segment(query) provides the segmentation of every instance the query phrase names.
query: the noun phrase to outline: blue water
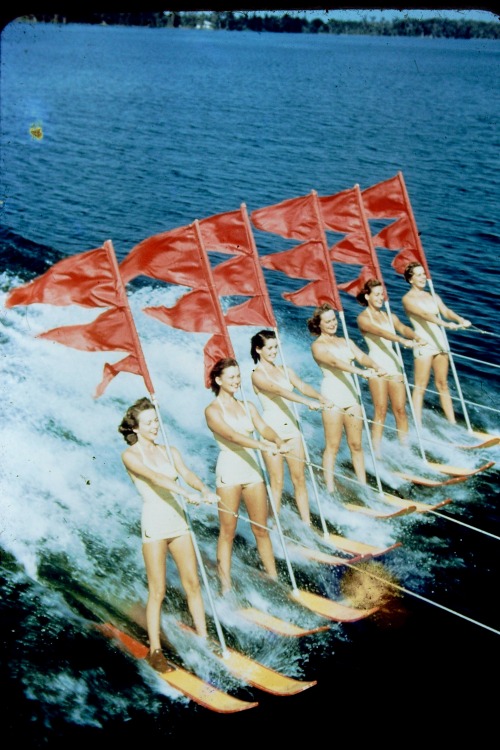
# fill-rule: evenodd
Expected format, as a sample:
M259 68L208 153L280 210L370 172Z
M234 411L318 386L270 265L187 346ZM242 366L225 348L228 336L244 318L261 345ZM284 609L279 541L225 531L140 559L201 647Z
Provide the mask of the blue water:
M299 730L317 728L350 742L414 737L426 728L430 710L441 732L488 724L489 671L498 657L498 448L466 453L445 443L465 428L450 429L428 393L425 443L442 462L473 467L495 459L497 466L464 483L431 490L413 486L394 487L401 495L433 503L450 496L454 502L439 512L377 522L326 504L328 520L341 533L377 545L403 544L380 560L381 569L404 590L378 616L291 643L222 616L230 639L259 660L296 678L319 680L317 686L296 697L275 698L237 682L209 659L189 651L183 636L174 635L188 665L232 693L260 702L259 708L229 717L210 714L164 686L91 629L92 602L126 610L145 599L146 590L138 531L140 504L119 460L124 444L116 429L128 404L145 393L140 377L121 373L97 402L91 398L110 354L78 352L34 337L52 327L92 320L94 311L40 305L4 309L6 292L43 272L58 259L112 242L119 260L147 236L245 205L249 211L312 191L327 196L358 184L363 189L403 172L437 293L481 330L450 334L450 344L471 418L478 429L498 431L498 309L499 191L498 136L500 48L497 41L281 35L136 28L13 24L1 36L1 120L2 222L0 235L2 324L2 677L8 693L5 730L33 747L55 748L82 739L103 747L111 742L218 737L239 741L245 732L270 730L280 743L295 740ZM202 387L202 347L209 336L172 330L140 312L146 306L173 303L184 289L147 282L130 286L129 298L168 433L197 473L212 487L216 448L202 416L211 394ZM275 272L264 272L288 363L312 385L320 381L305 323L310 310L286 303L280 294L302 285ZM256 578L251 535L241 519L234 566L240 588L256 606L270 605L262 581ZM192 518L212 581L217 521L214 512L200 508ZM335 595L342 586L342 573L293 561L299 578ZM390 268L391 252L379 251L392 311L404 319L400 301L406 285ZM238 327L230 333L248 390L252 327ZM312 460L320 463L323 436L319 416L300 412ZM174 614L186 615L175 569L168 567L170 593L163 626L171 633ZM319 619L285 601L271 601L276 614L310 626ZM256 230L257 247L262 254L291 244ZM354 321L360 307L345 295L345 315L350 334L360 344ZM386 454L406 464L394 440L390 415L386 431ZM287 528L298 529L291 505L282 511ZM350 474L345 444L339 457L339 472ZM353 276L352 268L334 268L339 281ZM87 602L83 610L74 597L83 591ZM31 127L40 126L43 138L30 136ZM368 392L363 390L368 416L371 408Z

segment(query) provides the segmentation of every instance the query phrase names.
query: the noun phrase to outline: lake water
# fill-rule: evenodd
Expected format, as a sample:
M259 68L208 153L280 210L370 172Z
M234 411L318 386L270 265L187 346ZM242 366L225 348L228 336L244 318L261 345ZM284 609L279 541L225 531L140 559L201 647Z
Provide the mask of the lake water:
M381 521L328 506L328 519L342 534L381 546L403 543L380 560L380 570L403 590L380 615L303 639L282 639L226 618L231 639L255 658L298 679L318 679L317 686L295 697L273 697L241 684L188 649L181 635L178 645L188 665L232 693L260 702L258 708L231 716L213 714L184 699L102 638L89 623L89 611L104 601L121 611L145 600L146 589L139 537L140 502L121 466L122 440L116 429L127 406L145 393L141 378L121 373L97 402L91 397L110 354L81 352L34 338L37 332L94 318L88 310L37 305L4 309L6 292L41 273L60 258L96 248L110 238L120 260L143 238L246 204L249 211L311 192L327 196L360 184L361 190L403 172L437 293L481 330L449 335L462 388L476 427L498 432L499 130L500 47L497 41L290 35L13 23L3 30L1 40L1 124L2 211L0 232L2 324L2 672L7 733L34 748L58 748L82 740L101 748L119 742L230 737L232 742L269 731L279 744L313 732L325 735L327 740L388 742L451 737L473 726L479 741L487 738L499 651L498 575L498 448L465 452L445 443L456 434L441 417L432 392L426 402L426 440L441 461L473 468L493 459L497 465L463 483L435 489L404 485L401 495L431 503L451 496L453 502L440 511ZM174 303L182 289L145 282L131 287L129 298L168 432L195 471L212 487L216 450L202 413L212 395L202 385L202 347L209 336L172 330L140 312L145 306ZM265 272L287 362L307 381L319 385L319 371L311 358L305 321L311 311L291 305L281 297L291 282L277 272ZM234 572L248 597L265 608L267 591L255 573L252 538L240 520ZM214 511L195 510L193 522L212 578L217 524ZM342 587L342 572L296 562L300 577L333 592ZM400 300L407 286L390 268L391 253L380 251L392 311L404 318ZM251 327L233 327L230 333L248 391ZM301 411L311 458L320 464L323 435L319 416ZM170 592L163 625L171 628L175 613L186 614L175 569L169 567ZM282 617L313 625L318 618L283 601L274 604ZM258 250L263 254L288 245L275 236L255 231ZM360 343L354 320L360 308L345 294L346 321L354 340ZM385 449L397 456L391 425L388 417ZM339 470L349 476L350 466L344 444L339 455ZM290 505L282 511L285 525L298 527ZM76 601L84 592L86 610Z

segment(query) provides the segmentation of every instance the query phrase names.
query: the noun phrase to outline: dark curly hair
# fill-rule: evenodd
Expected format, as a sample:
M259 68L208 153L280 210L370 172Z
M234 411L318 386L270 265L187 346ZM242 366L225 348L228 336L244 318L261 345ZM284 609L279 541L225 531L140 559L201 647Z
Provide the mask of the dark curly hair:
M404 276L405 280L409 283L413 275L415 268L423 266L422 265L422 264L418 262L415 261L410 263L405 267L404 272Z
M382 282L379 280L374 278L366 281L362 289L356 296L357 301L363 306L367 307L368 303L364 295L369 295L373 289L377 287L382 286Z
M309 331L312 335L319 336L321 332L320 325L321 316L326 312L336 309L330 304L328 303L324 303L315 309L312 316L307 320L307 326Z
M130 445L134 445L138 441L137 434L133 431L139 427L139 414L146 410L155 409L154 405L147 397L143 397L128 408L118 428L118 430L123 436L126 442Z
M210 381L210 387L213 392L218 395L220 388L219 384L216 382L216 378L220 376L224 370L230 367L240 367L236 359L228 357L218 360L212 368L209 375Z
M269 339L276 339L276 333L271 330L262 330L257 333L251 338L251 348L250 352L253 360L256 364L260 360L260 356L257 351L257 348L263 348L266 344Z

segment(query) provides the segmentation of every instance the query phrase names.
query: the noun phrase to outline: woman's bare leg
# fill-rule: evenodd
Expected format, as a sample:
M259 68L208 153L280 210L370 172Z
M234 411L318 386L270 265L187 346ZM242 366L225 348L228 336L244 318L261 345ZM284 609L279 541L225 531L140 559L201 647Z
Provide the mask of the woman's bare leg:
M275 559L271 541L267 527L267 496L264 482L254 483L243 488L243 497L252 526L252 531L255 537L258 551L265 569L268 574L271 578L277 578L277 572Z
M334 489L334 473L336 458L339 448L342 436L343 428L343 413L334 407L333 409L324 409L322 413L325 436L325 447L322 460L324 480L327 488L329 492L333 493Z
M179 571L181 582L186 594L188 606L197 634L202 637L206 637L207 633L204 604L202 594L198 573L197 563L195 551L190 533L172 539L169 546L170 551Z
M221 592L223 595L230 591L232 586L231 581L231 561L233 545L237 522L237 514L240 503L242 489L240 484L226 488L217 488L217 493L220 497L219 508L219 520L220 526L217 547L217 559L218 573L221 585Z
M142 546L143 556L145 563L148 586L148 596L146 608L146 619L149 642L151 652L161 648L160 637L160 627L161 609L166 593L166 563L168 547L168 541L164 539L145 543Z

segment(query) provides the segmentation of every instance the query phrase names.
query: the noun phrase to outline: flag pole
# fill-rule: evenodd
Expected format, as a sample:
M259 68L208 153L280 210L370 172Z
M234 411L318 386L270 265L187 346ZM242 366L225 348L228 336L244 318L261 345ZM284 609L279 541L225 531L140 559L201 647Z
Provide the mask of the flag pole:
M437 299L422 243L419 234L402 172L400 170L398 177L400 184L412 230L414 235L414 239L426 274L432 297L437 305ZM445 328L442 326L442 333L447 346L447 352L455 383L461 404L464 416L469 433L473 432L458 376ZM438 309L437 317L442 320L439 310Z
M268 291L258 254L258 252L245 203L241 203L241 209L245 224L250 245L253 252L256 272L260 288L269 317L273 324L273 330L275 334L282 363L284 368L284 372L288 383L290 383L288 372L279 336L277 323L270 300ZM319 496L316 479L313 471L307 444L303 432L301 422L295 402L290 402L294 416L297 422L305 455L306 462L314 493L324 537L327 538L329 534Z
M148 370L143 352L124 285L111 241L106 241L104 245L107 251L116 278L118 290L136 348L136 353L141 366L142 375L158 418L162 435L170 462L174 466L174 461L157 400L155 394L153 384ZM177 494L176 496L185 513L201 575L210 604L216 630L224 656L228 653L223 632L216 611L205 567L185 500L182 496Z

